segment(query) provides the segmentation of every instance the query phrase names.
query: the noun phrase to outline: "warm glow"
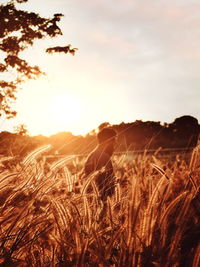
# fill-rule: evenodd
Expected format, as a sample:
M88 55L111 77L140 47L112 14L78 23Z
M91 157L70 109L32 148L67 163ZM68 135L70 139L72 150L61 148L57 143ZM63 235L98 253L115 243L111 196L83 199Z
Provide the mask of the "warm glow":
M82 129L80 129L81 111L81 101L73 96L69 95L59 95L61 96L57 96L53 99L51 99L46 103L44 107L46 112L48 113L49 119L46 123L46 125L43 125L41 128L45 129L47 135L58 132L63 131L67 131L78 132Z
M20 124L26 125L30 135L51 135L63 131L69 131L76 135L83 135L98 127L102 122L109 122L113 124L119 124L123 122L132 122L136 120L151 121L158 121L170 123L176 118L188 114L200 119L199 101L200 97L199 90L200 39L197 34L199 27L198 23L199 9L190 1L179 0L169 1L155 1L153 8L144 1L79 1L49 0L47 5L45 1L36 0L17 5L21 8L38 13L45 17L51 17L58 12L64 14L60 25L63 35L56 38L48 38L38 41L19 56L32 65L37 65L48 75L38 77L38 79L27 81L21 85L23 90L19 90L16 103L17 118L10 120L0 120L0 131L6 130L12 132L14 127ZM46 48L60 45L64 46L70 44L78 49L74 56L65 53L51 54L45 53ZM6 79L3 72L0 80Z
M28 126L28 130L31 135L36 135L40 134L48 136L64 131L69 131L75 134L83 134L87 133L88 129L88 125L86 123L86 119L84 115L84 101L74 94L66 93L62 91L57 90L57 94L53 94L45 95L43 94L39 95L38 100L32 98L32 105L28 102L24 100L24 104L27 108L28 112L23 114L20 109L20 114L21 118L23 115L23 122ZM31 99L31 95L29 95L29 99Z

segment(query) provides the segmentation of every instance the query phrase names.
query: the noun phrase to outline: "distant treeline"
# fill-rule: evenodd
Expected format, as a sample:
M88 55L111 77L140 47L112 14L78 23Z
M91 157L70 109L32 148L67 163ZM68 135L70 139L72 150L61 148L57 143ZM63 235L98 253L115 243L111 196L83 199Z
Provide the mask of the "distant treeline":
M175 119L173 123L167 124L168 123L161 124L160 122L135 120L137 121L130 123L123 123L116 125L112 125L107 122L101 124L98 128L99 130L105 127L109 127L117 131L118 136L117 151L152 149L165 148L186 148L193 147L197 144L200 131L200 126L197 119L188 115L186 115ZM52 154L58 154L62 155L67 154L87 154L97 145L96 136L97 132L94 130L84 136L75 136L69 132L63 132L47 137L41 135L32 137L24 133L12 133L4 131L0 133L0 155L9 156L23 156L36 148L48 144L52 144L52 149L47 153Z

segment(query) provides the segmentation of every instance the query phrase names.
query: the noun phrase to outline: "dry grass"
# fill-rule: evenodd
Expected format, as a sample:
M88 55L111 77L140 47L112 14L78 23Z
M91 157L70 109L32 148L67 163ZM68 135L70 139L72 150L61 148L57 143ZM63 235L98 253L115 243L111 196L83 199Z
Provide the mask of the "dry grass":
M80 163L71 156L49 165L41 154L50 148L47 146L33 152L11 170L5 170L0 173L0 266L100 266L163 266L191 266L196 267L200 264L199 251L200 253L199 238L200 213L199 178L200 171L199 160L199 148L195 148L189 164L179 160L172 162L163 162L157 159L155 154L153 157L141 156L131 161L127 162L123 156L115 159L115 171L118 183L114 197L108 199L108 207L104 216L100 216L103 206L99 198L99 193L94 181L95 173L85 179L82 178L81 172L71 173L67 167L69 161L76 165ZM87 194L89 185L92 189ZM78 171L81 166L76 166Z

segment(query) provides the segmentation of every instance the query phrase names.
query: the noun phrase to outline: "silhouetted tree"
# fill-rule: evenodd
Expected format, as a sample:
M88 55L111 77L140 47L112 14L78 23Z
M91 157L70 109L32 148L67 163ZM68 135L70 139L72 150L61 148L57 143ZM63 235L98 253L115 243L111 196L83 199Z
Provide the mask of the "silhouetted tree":
M118 133L116 151L122 151L144 149L170 148L176 148L180 147L185 148L196 145L198 136L200 132L198 121L194 118L190 116L185 116L175 119L173 123L161 125L159 122L146 121L148 122L137 121L130 123L123 123L109 126ZM39 147L48 144L52 144L52 149L47 152L50 154L55 154L56 150L60 155L71 154L86 154L92 151L97 146L96 132L94 129L93 131L84 136L75 136L69 132L64 132L58 133L49 137L39 136L32 137L18 133L0 132L0 155L17 155L22 156Z
M28 134L27 126L25 124L21 124L17 126L16 126L14 130L15 130L15 131L18 135L27 136Z
M20 57L20 53L29 47L33 45L34 41L38 39L42 39L48 36L52 38L63 34L57 23L61 20L62 14L56 14L51 18L46 18L42 17L36 13L17 9L14 3L21 3L29 1L27 0L12 0L7 3L0 5L0 50L3 57L0 63L0 72L5 73L4 77L8 78L0 81L0 117L5 113L6 118L11 118L16 115L16 111L11 108L12 104L16 99L16 93L20 83L21 83L26 79L34 79L43 73L38 66L32 66L24 59ZM71 49L69 45L62 47L61 46L49 48L45 52L61 52L74 54L76 49L76 48Z
M140 120L130 123L122 123L118 125L113 125L112 128L117 131L118 134L119 150L149 149L156 149L160 147L165 148L175 147L173 148L182 147L194 147L197 143L198 137L200 130L199 125L197 119L190 116L182 116L182 117L175 119L173 123L161 125L160 122L148 121L144 122Z

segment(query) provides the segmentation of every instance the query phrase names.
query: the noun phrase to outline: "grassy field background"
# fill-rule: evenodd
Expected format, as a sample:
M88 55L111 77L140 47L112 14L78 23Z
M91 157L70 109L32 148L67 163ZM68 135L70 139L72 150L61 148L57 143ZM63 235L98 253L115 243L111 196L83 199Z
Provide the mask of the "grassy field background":
M1 158L0 185L0 266L120 266L186 266L197 267L200 263L200 192L199 188L200 182L200 146L196 147L189 158L185 161L179 157L158 158L156 153L151 155L141 154L129 160L125 154L113 157L114 166L117 182L115 195L108 199L108 209L102 218L101 214L103 206L99 198L99 193L94 181L95 173L84 179L82 172L84 160L71 156L49 163L44 153L48 152L49 146L45 146L33 152L16 164L11 164L12 158ZM87 193L89 185L93 190Z

